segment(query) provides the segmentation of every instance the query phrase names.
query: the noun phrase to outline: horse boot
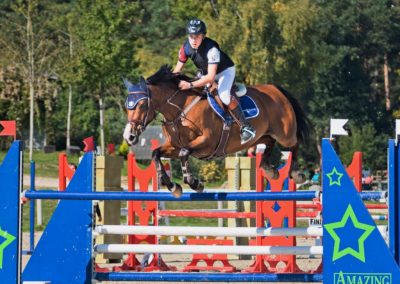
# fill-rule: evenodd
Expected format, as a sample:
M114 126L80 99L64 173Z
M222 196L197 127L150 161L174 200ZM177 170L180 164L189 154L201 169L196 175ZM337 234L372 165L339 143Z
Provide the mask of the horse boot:
M246 143L255 137L256 133L256 131L253 126L249 123L245 117L242 109L236 98L237 97L232 96L231 102L228 106L230 112L240 127L241 134L241 144L245 144Z

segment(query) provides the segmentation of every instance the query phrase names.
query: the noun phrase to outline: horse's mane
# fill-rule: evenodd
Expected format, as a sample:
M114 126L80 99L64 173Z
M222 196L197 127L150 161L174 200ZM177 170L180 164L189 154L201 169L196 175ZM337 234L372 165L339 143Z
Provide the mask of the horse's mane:
M158 83L162 83L162 82L166 83L170 82L176 84L174 85L178 86L180 80L190 81L194 80L193 79L183 74L179 73L173 73L172 71L172 67L169 65L162 65L158 71L149 77L147 78L147 82L154 85Z

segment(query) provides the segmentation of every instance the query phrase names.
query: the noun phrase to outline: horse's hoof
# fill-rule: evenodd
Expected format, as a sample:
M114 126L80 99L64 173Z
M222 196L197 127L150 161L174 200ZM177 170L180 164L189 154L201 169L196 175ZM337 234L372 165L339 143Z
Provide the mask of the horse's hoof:
M192 189L198 193L200 193L204 191L204 185L203 183L199 181L197 184L197 187L193 188Z
M175 183L173 183L173 187L170 189L169 189L174 197L179 198L182 196L182 188L179 184Z
M293 173L292 174L292 178L296 184L301 184L305 182L306 181L306 177L305 175L301 173L295 173L297 172Z
M279 178L280 174L279 176L279 171L275 168L271 168L273 167L266 169L264 169L265 173L269 178L274 179L274 180Z

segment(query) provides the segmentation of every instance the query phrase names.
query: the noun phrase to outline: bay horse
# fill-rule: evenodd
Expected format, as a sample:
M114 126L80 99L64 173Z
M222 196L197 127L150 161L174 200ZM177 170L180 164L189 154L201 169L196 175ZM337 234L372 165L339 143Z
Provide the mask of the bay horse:
M256 137L244 144L240 140L240 127L234 122L229 128L223 120L211 107L207 99L202 99L205 93L198 89L180 90L178 86L180 80L190 80L186 75L173 73L170 66L164 65L154 74L146 80L141 76L139 84L135 85L124 79L125 84L128 90L128 96L125 104L128 122L124 132L124 137L130 145L136 144L140 135L159 112L163 115L163 131L166 141L163 145L153 151L152 158L155 163L161 184L166 185L175 197L180 197L182 193L182 187L178 184L172 182L166 173L160 158L180 158L184 181L195 191L200 192L204 189L203 183L193 176L188 160L189 156L204 159L231 154L258 144L265 144L266 148L263 154L261 164L268 176L272 178L278 178L278 171L269 161L273 146L276 142L292 151L292 163L291 176L300 183L304 177L298 170L297 161L299 143L305 140L309 132L309 123L298 101L287 91L277 85L267 84L248 87L246 95L252 99L259 109L258 115L249 120L256 130Z

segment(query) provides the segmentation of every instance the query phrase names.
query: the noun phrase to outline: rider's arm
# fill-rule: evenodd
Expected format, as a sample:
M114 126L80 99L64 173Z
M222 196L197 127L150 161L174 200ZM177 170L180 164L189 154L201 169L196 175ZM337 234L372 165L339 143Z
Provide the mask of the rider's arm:
M212 63L214 64L208 64L207 73L208 74L204 76L197 80L192 82L192 87L201 87L207 85L208 83L212 84L214 82L217 70L218 64Z
M190 83L185 81L181 81L179 85L180 89L184 90L187 89L199 87L202 87L208 84L212 84L214 83L217 72L218 65L220 61L220 51L216 48L214 47L209 50L207 54L208 64L207 71L207 75L204 76L197 80Z
M195 81L191 82L183 81L185 80L180 81L179 86L180 90L185 90L193 88L201 87L207 85L208 83L212 84L214 82L217 70L218 64L208 64L208 74Z
M182 62L178 60L178 61L173 71L173 73L180 73L183 68L183 67L185 63Z
M179 50L178 57L178 61L173 71L173 73L178 73L182 70L184 65L187 61L188 60L188 56L186 55L184 46L183 44Z

